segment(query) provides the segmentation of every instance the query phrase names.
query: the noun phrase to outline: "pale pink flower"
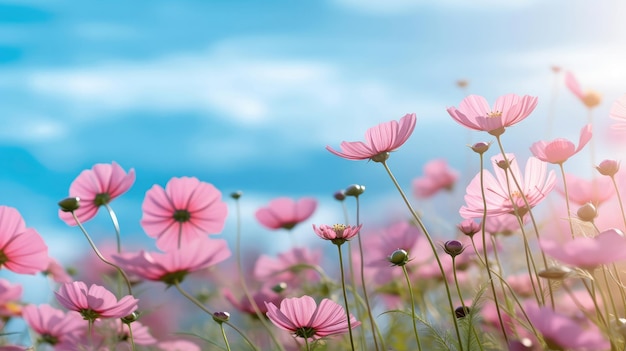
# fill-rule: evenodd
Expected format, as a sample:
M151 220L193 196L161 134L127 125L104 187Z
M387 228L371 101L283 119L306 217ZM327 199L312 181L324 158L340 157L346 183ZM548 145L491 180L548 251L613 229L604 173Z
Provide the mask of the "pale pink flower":
M222 239L211 239L207 237L198 237L178 250L171 250L165 253L149 252L141 251L137 253L114 254L113 258L117 264L121 266L126 272L147 280L157 281L161 281L169 285L182 282L187 274L212 266L227 259L231 254L226 241Z
M567 183L568 193L570 201L581 206L587 203L591 203L597 206L605 202L615 195L615 190L609 177L597 177L590 180L579 178L573 174L567 173L565 175L565 180ZM562 186L555 188L560 194L565 195L565 192L563 186Z
M83 319L79 313L74 311L65 312L61 310L54 308L47 304L37 305L28 305L23 308L22 315L23 318L31 329L40 335L40 340L55 347L55 350L62 350L70 348L76 344L78 340L86 331L86 325Z
M445 159L436 159L430 161L424 165L423 170L424 175L413 180L413 193L418 198L427 198L432 196L442 190L452 190L459 176L459 173L449 167Z
M266 255L261 255L257 260L254 267L254 277L259 280L271 285L283 282L290 286L296 287L308 283L317 282L319 279L319 274L312 269L307 267L314 267L319 265L322 257L321 252L317 251L312 251L306 248L301 248L297 247L285 252L278 254L275 259Z
M23 287L18 284L13 284L7 280L0 278L0 317L9 317L19 315L21 311L20 302L22 297Z
M593 269L598 266L616 262L626 260L626 239L621 231L614 229L609 229L592 238L586 237L581 237L570 240L564 243L551 240L542 240L540 246L546 254L566 264L584 269Z
M612 124L610 128L617 130L626 130L626 93L614 102L610 110L609 115L612 119L616 121L616 123Z
M522 218L530 209L526 205L525 198L530 208L532 208L542 201L554 187L556 183L556 177L554 171L547 172L547 164L534 157L530 157L526 164L524 178L521 174L516 160L513 154L506 154L510 164L507 172L495 164L504 162L501 154L492 157L494 168L495 176L488 171L484 171L484 188L486 204L486 211L488 216L507 214L514 214L516 210ZM467 188L465 197L466 205L462 207L459 212L463 218L482 218L484 211L484 206L481 188L481 176L479 172L472 180ZM516 179L521 189L521 194L513 180Z
M210 183L202 182L194 177L184 177L180 178L172 178L167 184L165 189L158 185L154 185L146 194L142 206L143 213L141 224L147 235L157 239L157 246L162 250L176 249L192 239L209 234L219 233L223 229L227 213L227 204L221 200L221 192Z
M578 322L569 317L553 311L550 307L539 307L531 303L527 303L524 308L525 312L533 326L542 336L549 349L560 350L585 351L608 350L611 346L596 325L589 323L585 328Z
M590 123L581 129L578 148L571 141L561 138L556 139L550 142L542 141L535 142L530 148L530 149L534 156L545 162L556 164L561 164L568 160L572 156L577 153L588 143L592 136L592 125Z
M266 303L268 311L267 316L273 324L280 328L291 332L297 337L314 339L348 332L348 321L345 310L342 306L331 300L327 299L323 299L318 307L313 297L307 295L297 298L287 298L282 300L279 308L272 303ZM351 314L350 319L351 328L355 328L361 324Z
M71 282L73 279L67 272L65 268L55 259L49 256L48 266L43 272L43 274L50 277L54 281L58 283L64 283Z
M588 90L584 92L578 81L572 73L568 71L565 74L565 83L568 89L588 108L592 108L600 104L601 100L601 95L593 90Z
M325 148L335 155L351 160L360 160L371 159L374 161L383 161L387 159L388 153L396 150L406 142L414 130L416 123L416 114L407 114L398 121L389 121L368 129L365 134L365 143L360 141L352 142L343 141L340 145L341 152L332 149L329 145Z
M70 186L69 193L69 197L78 197L80 200L80 207L74 212L81 222L85 222L93 218L97 213L99 207L107 204L117 197L125 193L135 183L135 172L133 168L127 173L115 161L110 164L96 164L91 169L82 171ZM66 212L59 210L59 217L69 225L75 226L76 224L71 212Z
M356 227L352 226L348 226L341 224L336 224L332 226L324 225L320 225L320 227L316 227L313 223L313 230L320 238L331 241L335 244L342 244L346 241L348 241L357 235L361 229L362 224Z
M15 208L4 206L0 206L0 266L17 273L24 274L34 274L46 270L48 259L48 249L42 238L34 228L26 228L23 218Z
M256 211L255 216L261 225L269 229L285 229L289 230L293 228L298 224L308 219L313 214L317 207L317 201L313 198L302 198L296 201L290 198L285 197L281 197L273 200L265 207L260 208Z
M280 302L284 297L268 289L262 289L251 293L252 298L260 313L264 314L267 312L267 308L264 302L270 302L276 304L280 303ZM256 315L256 312L249 298L244 295L238 299L234 296L230 290L223 290L222 292L225 298L237 309L242 312L252 315Z
M466 219L456 225L458 226L457 227L461 233L470 237L471 237L482 230L482 228L481 224L476 222L472 219Z
M68 283L61 284L59 291L55 293L57 299L60 304L69 310L78 312L87 320L94 320L97 318L121 318L128 315L137 309L138 300L130 295L125 296L118 301L114 294L105 288L95 284L88 287L84 282L78 281Z
M493 135L498 136L502 134L506 128L518 123L530 115L536 106L537 102L537 97L532 97L527 95L520 97L514 94L508 94L498 98L495 103L492 109L484 97L476 95L469 95L460 103L459 108L451 107L446 110L451 117L460 124L468 128L479 131L485 131Z

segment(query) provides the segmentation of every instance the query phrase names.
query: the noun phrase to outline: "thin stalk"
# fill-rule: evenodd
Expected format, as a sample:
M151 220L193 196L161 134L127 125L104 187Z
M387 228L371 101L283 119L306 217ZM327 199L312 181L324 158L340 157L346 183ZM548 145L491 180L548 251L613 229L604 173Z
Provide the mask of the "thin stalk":
M626 214L624 210L623 204L620 193L619 188L617 184L614 176L610 176L617 196L618 202L624 225L624 229L626 230Z
M559 163L559 167L561 172L562 177L564 186L565 197L566 203L567 216L571 234L573 240L574 236L574 230L571 215L570 205L569 194L567 184L563 163Z
M225 332L225 329L222 323L219 323L221 331L221 333L227 349L229 351L231 350L230 347L227 336Z
M209 310L199 301L194 297L188 293L180 286L180 282L178 280L174 280L174 285L181 294L185 297L191 302L203 311L212 317L213 317L213 313ZM238 328L228 321L224 321L223 323L228 325L240 335L249 345L253 350L259 351L259 349L247 338L245 334L238 329Z
M309 339L305 337L304 339L305 343L306 351L310 351L311 350L308 340Z
M410 296L411 303L412 321L413 328L418 348L419 351L423 350L422 349L419 336L417 329L417 325L415 309L415 304L414 300L413 291L408 273L405 265L401 265L406 280Z
M337 244L339 258L341 277L342 288L347 318L348 329L350 342L352 351L355 350L352 331L351 320L351 316L349 310L349 306L345 284L344 268L341 248L341 244Z
M136 346L134 340L131 324L132 323L126 323L127 327L128 325L129 334L129 338L131 346L132 351L134 351L136 350Z
M381 162L408 208L411 214L424 234L428 241L437 263L443 280L446 291L449 306L455 329L460 350L463 351L461 336L459 329L458 322L455 316L455 309L452 301L451 294L446 274L438 254L433 240L426 228L421 219L411 205L408 199L385 161Z
M117 217L115 213L111 207L106 203L104 205L107 210L112 222L115 231L116 237L116 242L117 254L121 253L121 238L119 224Z

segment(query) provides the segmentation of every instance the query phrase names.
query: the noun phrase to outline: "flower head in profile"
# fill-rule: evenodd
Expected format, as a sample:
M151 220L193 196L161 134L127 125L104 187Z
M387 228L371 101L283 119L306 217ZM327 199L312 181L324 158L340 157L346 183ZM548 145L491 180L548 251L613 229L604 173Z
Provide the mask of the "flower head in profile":
M125 296L118 301L114 294L105 288L94 284L89 287L83 282L79 281L65 283L60 286L59 291L55 293L57 299L60 304L69 310L79 312L85 320L94 320L98 318L121 318L127 316L137 309L138 300L130 295Z
M35 274L46 269L48 262L48 249L43 239L35 229L26 227L23 219L19 212L14 208L5 206L0 206L0 268L3 267L16 273L25 274Z
M546 254L566 264L584 269L593 269L601 265L613 263L626 260L626 239L621 231L614 229L609 229L592 238L586 237L581 237L570 240L564 243L550 240L542 240L540 246Z
M413 189L414 195L418 198L427 198L432 196L442 190L452 190L454 185L459 177L459 173L449 167L445 159L436 159L428 162L423 169L424 175L413 180Z
M127 173L119 164L113 162L110 164L96 164L90 169L82 171L76 179L71 183L69 193L70 197L78 197L80 200L80 207L73 212L82 223L93 218L96 214L100 206L106 205L119 196L125 193L135 183L135 172L133 168ZM71 212L66 212L59 210L59 217L69 225L75 226L76 222L73 217Z
M556 183L556 177L554 171L547 172L547 164L534 157L529 157L525 167L525 172L523 177L513 154L506 154L510 164L504 169L498 166L494 167L495 176L486 170L483 174L484 178L484 188L487 216L517 213L521 218L532 208L542 201L554 187ZM459 212L463 218L482 218L484 211L484 205L481 187L481 174L479 173L472 180L467 188L465 197L466 205L462 206ZM494 164L502 164L506 162L500 154L491 158ZM521 193L516 187L515 179L521 188Z
M162 250L177 249L187 242L204 235L218 233L223 229L227 213L227 204L221 200L221 192L209 183L203 182L194 177L171 178L164 188L156 184L147 192L142 205L143 214L141 224L147 235L157 239L157 246Z
M348 332L348 320L344 308L330 299L323 299L318 307L313 297L306 295L298 298L287 298L282 300L279 308L272 303L265 302L268 310L267 316L273 324L280 328L291 332L298 337L310 339L315 339ZM350 319L351 328L355 328L361 324L351 314Z
M86 331L85 324L80 314L74 311L70 311L66 313L47 304L40 305L28 305L23 308L22 317L31 329L35 332L40 335L39 341L52 345L55 349L62 350L75 345L77 341Z
M580 151L590 140L592 136L592 125L590 123L581 129L578 148L571 141L561 138L556 139L550 142L542 141L535 142L530 148L530 149L534 156L545 162L556 164L562 164L572 156Z
M292 230L298 224L308 219L313 214L317 207L317 201L313 198L302 198L296 201L290 198L284 197L279 197L269 202L268 206L260 208L256 211L255 216L260 224L271 230L282 229Z
M187 274L212 266L227 259L231 254L226 241L222 239L211 239L207 237L199 237L191 241L180 249L176 250L170 250L166 253L148 252L142 251L135 253L114 254L113 258L126 272L144 279L154 281L161 281L169 285L173 285L182 282Z
M365 134L365 142L358 141L354 142L343 141L340 145L341 151L337 151L329 146L326 147L327 150L336 155L349 160L361 160L370 159L376 162L381 162L386 160L391 152L396 150L406 142L414 130L416 123L416 114L407 114L398 121L389 121L368 129Z
M576 77L569 71L565 73L565 83L568 89L588 108L592 108L600 104L602 97L598 92L591 90L583 91L581 86Z
M530 115L536 106L537 102L537 97L533 97L526 95L522 97L514 94L508 94L498 98L492 109L484 97L476 95L469 95L460 103L458 109L454 107L447 108L447 111L452 118L460 124L468 128L479 131L485 131L495 136L498 136L504 133L506 127L509 127L521 121Z
M313 225L313 229L318 236L323 239L332 241L333 244L340 245L356 236L359 232L362 226L362 224L356 227L343 225L344 224L336 224L332 226L324 225L320 225L320 228Z

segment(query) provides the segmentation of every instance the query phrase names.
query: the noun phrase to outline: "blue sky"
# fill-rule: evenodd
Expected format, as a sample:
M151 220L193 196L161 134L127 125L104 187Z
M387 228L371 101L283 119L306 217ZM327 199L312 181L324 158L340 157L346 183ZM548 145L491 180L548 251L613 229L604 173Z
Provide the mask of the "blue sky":
M446 156L455 168L463 170L471 155L465 146L468 142L489 141L487 134L469 133L450 118L444 109L458 104L466 94L454 85L458 79L469 79L469 92L486 96L491 101L507 92L539 96L539 105L531 117L504 135L512 149L527 155L530 143L548 137L578 138L578 131L586 122L586 111L560 82L554 105L554 75L549 68L554 64L575 72L582 84L601 92L606 100L595 112L599 130L608 124L607 112L612 102L626 90L626 23L619 14L626 10L622 1L456 0L428 1L394 0L244 1L0 1L0 185L1 203L18 208L30 226L37 228L49 244L53 255L67 261L88 248L76 229L66 227L57 217L56 201L66 196L70 183L80 172L96 163L115 161L137 171L137 182L127 194L114 202L126 238L145 239L139 225L143 195L154 184L164 185L172 176L195 176L217 186L225 195L241 189L247 234L265 241L269 249L276 251L275 235L260 228L251 217L255 209L277 196L315 196L321 201L314 223L341 221L341 211L330 195L353 182L367 185L366 206L377 220L382 206L399 200L379 164L342 160L325 151L326 144L337 147L342 140L360 140L367 127L414 112L418 115L417 129L408 143L389 160L401 183L408 187L428 159ZM101 215L88 227L97 235L111 235L108 219ZM556 130L549 136L545 122L554 110ZM459 186L451 208L458 209L465 184ZM312 233L307 226L298 229L303 240ZM617 158L609 149L599 148L601 156ZM232 215L225 234L232 236Z

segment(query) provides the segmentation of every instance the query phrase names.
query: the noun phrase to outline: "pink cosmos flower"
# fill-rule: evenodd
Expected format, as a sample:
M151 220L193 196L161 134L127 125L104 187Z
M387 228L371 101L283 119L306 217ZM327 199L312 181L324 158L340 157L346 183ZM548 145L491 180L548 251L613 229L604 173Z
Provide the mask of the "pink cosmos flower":
M323 299L318 307L315 301L312 297L306 295L298 298L287 298L281 301L280 308L276 307L273 303L266 303L268 311L267 316L277 327L289 331L302 338L320 338L332 335L346 333L348 330L348 322L344 308L330 299ZM350 324L353 329L361 324L351 314L350 319Z
M572 73L568 71L565 74L565 83L567 87L577 98L581 100L586 107L592 108L600 104L601 100L601 95L593 90L583 91L578 81Z
M129 294L118 301L114 294L103 287L95 284L88 287L84 282L78 281L69 283L65 283L61 285L59 291L55 293L57 299L61 305L70 310L79 312L85 320L94 320L97 318L121 318L128 315L137 309L138 300Z
M424 176L417 178L413 181L413 189L414 195L418 198L427 198L432 196L441 190L451 191L459 176L458 172L449 168L445 159L437 159L429 162L423 167Z
M203 235L218 233L223 229L227 213L227 204L221 200L221 192L211 184L199 181L196 177L184 177L180 178L172 178L167 184L165 189L158 185L154 185L146 194L142 207L143 213L141 224L147 235L157 239L157 246L164 251L181 247L185 243Z
M609 115L616 123L612 124L610 128L617 130L626 130L626 94L624 94L614 102L610 110Z
M252 293L252 298L260 312L264 314L268 311L265 302L270 302L276 304L280 303L283 297L268 289L262 289ZM235 308L242 312L252 315L256 315L256 311L248 298L244 295L238 299L234 296L230 290L223 290L223 295Z
M318 236L323 239L332 241L335 244L342 244L346 241L350 240L358 234L362 226L362 224L356 227L343 225L344 224L336 224L331 227L327 225L321 225L319 228L313 225L313 229Z
M554 171L547 172L547 164L534 157L529 158L526 164L524 178L521 174L515 158L513 154L506 154L510 164L507 172L498 166L494 167L495 176L484 170L484 181L487 216L500 215L508 213L513 214L517 211L522 218L529 210L523 197L525 197L530 208L536 206L554 187L556 183L556 177ZM459 212L463 218L482 218L484 210L483 198L481 190L480 172L472 180L467 188L465 197L466 205L462 207ZM505 162L501 155L492 156L492 162L496 164ZM522 192L520 193L512 177L516 179L521 188Z
M37 305L28 305L23 308L22 316L31 329L40 335L40 340L53 346L57 350L69 349L76 344L78 339L86 332L86 326L80 314L74 311L70 311L66 313L47 304Z
M289 230L293 229L296 225L308 219L314 212L317 206L317 201L313 198L303 198L296 201L292 199L284 197L280 197L270 201L267 207L260 208L256 211L255 215L260 224L270 229L279 229L281 228Z
M46 270L48 259L48 249L42 238L35 229L30 228L26 228L24 221L20 214L15 208L4 206L0 206L0 267L4 267L16 273L25 274L34 274Z
M83 223L93 218L96 214L100 206L107 204L117 197L125 193L135 183L135 172L132 168L127 174L115 161L110 164L96 164L91 169L82 171L76 179L70 184L69 197L80 197L80 207L74 212L78 218ZM72 212L65 212L59 209L59 215L61 219L71 226L77 225L71 213Z
M316 266L320 264L322 256L320 251L312 251L306 248L300 248L296 247L286 252L280 253L275 259L266 255L261 255L257 260L254 267L254 277L259 280L271 285L283 282L290 286L300 286L300 285L319 281L319 274L312 269L305 269L304 266Z
M626 239L621 231L614 229L609 229L592 238L584 237L575 238L564 243L550 240L542 240L540 246L546 254L566 264L585 269L593 269L598 266L616 262L626 260Z
M173 285L177 282L182 282L186 275L192 272L207 268L227 259L231 254L226 241L222 239L211 239L207 237L198 237L178 250L172 250L165 253L149 252L142 251L132 254L127 254L113 255L113 259L127 272L144 279L155 281L161 281L169 285Z
M597 206L605 202L615 195L615 192L610 178L608 177L593 178L592 180L586 180L578 177L572 174L566 173L565 175L565 179L567 183L569 199L574 203L582 206L589 202ZM562 186L555 189L564 196L565 194L564 188Z
M459 108L451 107L446 110L452 118L460 124L468 128L479 131L485 131L492 135L499 136L504 132L505 128L514 125L529 116L536 106L537 102L537 97L532 97L527 95L520 97L514 94L508 94L498 98L495 103L492 110L484 97L476 95L469 95L460 103Z
M577 153L588 143L592 136L592 125L590 123L581 129L579 143L577 148L571 141L561 138L556 139L550 142L540 141L534 143L530 148L530 149L534 156L545 162L556 164L561 164L568 160L572 156Z
M119 340L123 344L127 344L129 351L131 348L128 342L130 335L128 325L124 323L119 319L110 319L106 320L100 319L95 321L94 326L99 335L107 339ZM152 345L157 343L157 341L150 333L148 328L137 321L136 321L131 324L132 330L133 342L138 345ZM119 349L121 345L117 344L117 349ZM102 340L103 345L107 340Z
M65 283L70 282L73 280L66 270L56 259L49 257L48 265L44 272L43 270L44 275L48 276L54 281L58 283Z
M586 327L566 316L553 311L550 307L539 307L531 303L527 303L524 308L527 315L534 328L541 334L549 349L560 350L584 351L599 350L609 350L610 344L595 325L590 324Z
M341 152L332 149L329 145L325 148L335 155L351 160L361 160L370 159L378 162L386 160L389 152L395 151L406 142L414 130L416 123L416 114L407 114L398 121L389 121L368 129L365 134L365 143L360 141L352 142L343 141L340 145Z
M21 311L20 305L20 301L22 297L23 286L17 284L13 284L7 280L0 278L0 317L9 317L19 315Z

